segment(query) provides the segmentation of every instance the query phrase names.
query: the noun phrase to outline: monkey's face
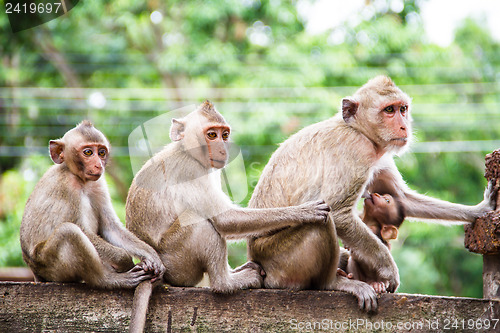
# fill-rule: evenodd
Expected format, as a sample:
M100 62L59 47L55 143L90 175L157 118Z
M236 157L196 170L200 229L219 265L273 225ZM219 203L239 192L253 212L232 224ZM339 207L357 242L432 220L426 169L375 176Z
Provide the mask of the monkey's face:
M387 194L382 195L378 193L373 193L369 197L365 199L364 204L365 214L367 214L373 219L379 221L391 221L397 218L398 214L397 207L396 203L394 199L391 195Z
M74 157L73 161L69 161L66 158L66 162L71 171L85 181L96 181L103 175L107 161L108 155L108 147L104 145L96 143L88 143L73 148L73 152L72 154Z
M372 232L380 238L384 244L390 248L388 241L397 238L398 234L398 228L393 223L399 219L399 216L396 202L392 196L388 194L381 195L377 193L373 193L370 197L365 199L364 204L365 216L365 222Z
M353 97L347 97L342 100L342 115L344 119L348 124L362 133L374 143L379 153L385 153L387 152L398 153L402 152L409 142L412 134L411 129L410 103L411 99L403 92L387 77L380 76L371 80L356 92Z
M411 124L409 116L409 103L403 100L396 100L380 106L378 114L379 119L380 137L387 147L396 148L401 148L408 144L411 134Z
M210 167L219 169L223 168L226 164L228 160L229 154L228 150L230 129L228 126L210 126L204 130L205 137L207 150L207 154L206 158L208 163L207 163Z

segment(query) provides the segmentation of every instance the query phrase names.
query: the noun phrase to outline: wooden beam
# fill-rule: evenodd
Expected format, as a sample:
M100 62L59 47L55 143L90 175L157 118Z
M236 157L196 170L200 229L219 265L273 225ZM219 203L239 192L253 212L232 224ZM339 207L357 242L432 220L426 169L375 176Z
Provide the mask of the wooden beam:
M379 310L377 314L367 314L360 311L353 296L340 292L324 291L246 290L229 295L216 294L205 288L177 288L160 286L154 289L148 311L145 332L169 332L190 331L213 332L229 331L242 332L292 332L296 330L328 331L387 332L429 331L461 331L469 329L473 331L499 331L500 301L479 299L401 294L385 294L379 300ZM128 330L134 290L103 290L93 289L83 284L0 282L0 332L38 332L42 331L73 332L124 332Z
M500 300L500 254L493 254L489 255L483 255L483 296L484 298Z
M494 189L497 193L496 210L487 213L477 219L473 224L469 224L464 226L465 233L464 244L469 251L483 255L483 298L500 300L500 191L500 149L494 151L490 154L487 154L485 158L485 177L489 183L494 184Z

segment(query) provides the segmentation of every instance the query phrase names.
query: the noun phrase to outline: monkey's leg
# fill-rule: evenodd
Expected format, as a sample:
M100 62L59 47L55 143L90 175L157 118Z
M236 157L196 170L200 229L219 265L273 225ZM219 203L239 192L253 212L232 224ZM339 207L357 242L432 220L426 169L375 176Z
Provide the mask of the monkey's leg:
M341 276L337 275L336 271L340 260L341 251L338 242L335 225L332 221L332 228L330 229L332 233L332 237L334 241L333 246L333 250L337 258L335 261L336 263L329 275L331 280L327 287L329 289L348 292L354 295L358 300L358 304L361 309L365 309L368 312L376 310L377 306L376 294L373 288L366 283L358 280L354 280ZM328 220L329 224L332 220Z
M323 224L309 224L285 229L272 235L249 240L249 258L263 267L266 275L264 282L266 288L289 289L297 290L304 289L325 289L336 270L338 263L338 253L333 253L334 243L332 237L333 224L330 220Z
M345 271L347 270L347 267L350 256L350 252L346 249L344 248L340 248L340 255L338 267L339 268Z
M232 271L228 265L227 248L226 241L212 228L212 232L206 239L206 247L202 248L203 253L200 254L206 266L211 285L214 291L226 293L239 289L258 288L262 287L262 277L261 273L262 269L256 264L252 265L248 263Z
M371 271L375 272L375 278L379 281L388 284L388 292L394 292L399 285L399 273L398 268L389 250L367 226L362 221L359 217L350 210L345 209L334 213L334 217L335 227L339 237L343 240L344 244L347 244L351 250L351 253L356 253L356 260L364 265Z
M133 262L132 257L127 251L108 242L102 238L97 235L90 235L89 238L91 242L97 251L99 256L105 265L109 266L117 272L125 272L133 268L135 265Z
M96 249L89 239L77 225L72 223L62 223L45 242L38 244L34 251L35 256L34 261L39 262L40 271L35 273L40 275L48 281L65 282L75 282L83 280L89 284L94 286L106 288L119 287L127 287L131 288L135 286L140 282L151 277L148 273L136 267L124 273L118 273L109 267L104 265Z

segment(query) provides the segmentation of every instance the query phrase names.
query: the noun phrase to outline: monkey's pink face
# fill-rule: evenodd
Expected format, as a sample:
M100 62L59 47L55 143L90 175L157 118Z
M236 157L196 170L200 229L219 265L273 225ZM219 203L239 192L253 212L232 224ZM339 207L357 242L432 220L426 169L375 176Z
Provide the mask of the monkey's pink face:
M383 221L388 219L389 217L393 217L398 215L396 203L391 195L387 194L381 195L377 193L373 193L370 197L365 199L364 203L366 212L375 219L379 221Z
M391 195L387 194L381 195L377 193L373 193L369 198L365 199L364 204L365 212L365 216L368 215L372 217L371 222L367 224L374 234L378 236L390 250L390 245L387 241L398 238L398 228L390 223L398 217L397 203Z
M77 148L77 152L75 160L75 163L79 173L80 178L87 181L97 181L101 177L104 172L108 156L108 149L105 145L99 144L87 144L81 146Z
M396 101L384 106L381 109L381 115L383 123L385 128L389 129L390 133L390 137L385 139L388 139L389 143L394 146L401 147L405 146L408 142L409 137L411 133L408 104L403 101Z
M213 126L204 130L205 135L205 139L207 143L208 151L208 161L211 167L219 169L223 168L226 164L229 156L227 147L230 133L230 128L226 126Z

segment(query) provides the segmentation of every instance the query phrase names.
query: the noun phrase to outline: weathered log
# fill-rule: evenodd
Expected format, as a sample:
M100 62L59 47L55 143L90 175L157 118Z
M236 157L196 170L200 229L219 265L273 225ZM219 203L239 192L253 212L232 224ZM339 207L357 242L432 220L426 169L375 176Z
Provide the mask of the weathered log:
M228 295L216 294L205 288L176 288L161 286L156 288L151 298L146 324L145 332L177 332L181 331L220 332L292 332L296 330L325 331L379 332L438 331L499 331L500 301L479 299L401 294L385 294L380 297L378 314L369 314L359 311L354 296L341 292L325 291L247 290ZM126 332L130 321L134 290L105 290L93 289L83 284L29 283L12 283L2 282L0 286L0 332Z

